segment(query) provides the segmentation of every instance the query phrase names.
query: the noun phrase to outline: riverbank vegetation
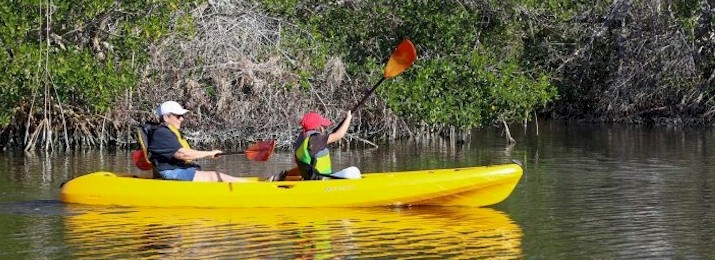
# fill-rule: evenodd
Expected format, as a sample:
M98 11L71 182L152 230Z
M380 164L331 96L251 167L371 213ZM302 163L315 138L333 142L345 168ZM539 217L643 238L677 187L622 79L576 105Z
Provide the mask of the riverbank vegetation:
M50 150L97 146L123 146L133 143L132 127L153 118L153 109L164 100L177 100L192 111L185 125L188 137L199 145L230 147L276 137L279 146L290 146L301 115L312 109L338 121L382 75L383 68L395 45L404 38L410 38L417 46L418 61L402 75L385 81L363 109L356 112L351 139L368 143L373 139L418 138L427 134L454 133L477 127L503 127L508 138L508 124L525 123L537 116L605 122L709 125L714 113L712 95L715 82L715 4L711 1L647 1L617 0L609 2L549 0L475 1L320 1L276 0L234 1L91 1L78 6L67 1L8 1L0 6L0 60L7 69L0 71L0 145Z

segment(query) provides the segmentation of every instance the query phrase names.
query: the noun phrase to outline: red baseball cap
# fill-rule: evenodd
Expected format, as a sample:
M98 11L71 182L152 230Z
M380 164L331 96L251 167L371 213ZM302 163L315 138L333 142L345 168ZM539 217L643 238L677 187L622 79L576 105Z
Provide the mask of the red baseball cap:
M316 129L322 126L329 126L333 123L328 119L323 118L320 114L313 112L309 112L304 115L301 121L302 126L305 131L312 130Z

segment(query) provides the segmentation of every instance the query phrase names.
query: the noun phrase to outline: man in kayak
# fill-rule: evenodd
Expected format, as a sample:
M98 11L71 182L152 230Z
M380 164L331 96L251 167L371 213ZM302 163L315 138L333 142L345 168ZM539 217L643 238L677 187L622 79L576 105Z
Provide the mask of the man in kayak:
M161 124L156 128L148 139L148 149L151 159L159 174L163 179L204 182L241 182L246 180L215 171L202 171L200 165L196 164L192 160L204 158L217 158L217 154L223 152L219 150L203 151L192 149L184 138L179 130L183 121L185 120L185 115L189 110L184 109L180 104L174 101L165 101L157 110L157 115Z
M347 111L345 121L332 133L326 134L326 128L333 123L328 119L323 118L320 114L313 112L306 113L301 120L302 131L298 136L294 145L295 153L295 160L298 165L297 168L304 180L339 179L360 179L361 175L360 170L356 167L352 166L337 172L333 172L331 162L329 151L327 145L338 141L344 137L349 127L352 117L351 111Z

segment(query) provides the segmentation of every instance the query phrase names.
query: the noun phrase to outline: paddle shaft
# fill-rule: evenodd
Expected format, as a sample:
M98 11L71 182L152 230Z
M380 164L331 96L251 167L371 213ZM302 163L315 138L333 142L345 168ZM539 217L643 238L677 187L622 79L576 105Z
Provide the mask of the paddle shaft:
M249 160L260 161L266 161L271 155L273 151L275 140L270 139L272 140L262 141L255 144L242 151L224 152L216 154L216 156L230 155L241 154L245 154Z
M243 151L238 151L236 152L225 152L216 154L216 156L231 155L240 154L244 154L247 152Z
M367 100L376 89L376 88L387 78L383 77L371 88L355 106L351 109L351 113L355 113ZM333 131L334 132L344 123L347 118L344 118L337 126Z
M363 105L370 96L376 89L376 88L387 78L383 77L367 92L364 96L350 111L354 113L355 112Z

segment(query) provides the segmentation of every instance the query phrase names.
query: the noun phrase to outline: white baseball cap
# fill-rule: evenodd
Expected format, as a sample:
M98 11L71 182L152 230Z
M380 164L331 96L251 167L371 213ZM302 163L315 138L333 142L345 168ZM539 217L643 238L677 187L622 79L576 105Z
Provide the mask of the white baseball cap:
M168 114L181 115L185 114L186 113L190 111L185 109L180 105L180 104L174 101L167 101L163 103L159 107L158 111L158 115L161 116Z

